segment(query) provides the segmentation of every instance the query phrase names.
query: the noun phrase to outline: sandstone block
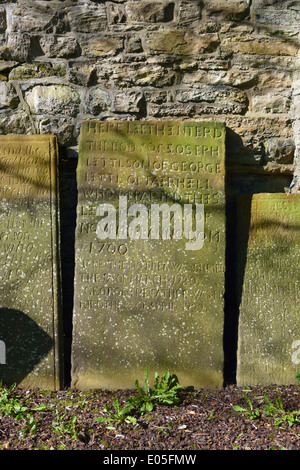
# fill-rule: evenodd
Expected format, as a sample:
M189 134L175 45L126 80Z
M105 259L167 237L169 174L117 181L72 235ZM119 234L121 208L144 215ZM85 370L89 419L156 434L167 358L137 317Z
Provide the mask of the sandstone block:
M0 81L0 109L7 108L15 108L18 106L19 102L19 98L13 85L10 83Z
M140 111L144 98L143 93L138 91L120 91L115 94L114 100L113 111L120 113L137 113Z
M264 38L259 38L259 39L247 37L239 36L231 37L224 38L221 42L221 50L226 53L234 53L255 55L284 56L296 56L298 51L298 47L294 41L290 41L282 39Z
M9 80L30 80L49 77L64 77L66 74L66 68L64 64L60 64L48 62L33 62L31 63L27 63L14 68L9 75Z
M289 93L280 93L273 91L269 92L265 92L261 94L256 94L252 96L251 105L251 111L259 113L270 113L275 114L288 113L290 109L291 105L291 98Z
M30 59L31 53L31 39L29 33L20 34L22 33L9 33L7 39L7 44L3 48L0 48L0 53L2 57L2 53L1 49L3 50L3 57L6 58L21 62L26 62Z
M29 106L33 114L58 114L75 116L79 111L80 101L80 97L77 91L71 87L66 85L37 85L25 93L25 99Z
M105 5L88 3L90 4L79 5L75 5L70 8L67 14L71 29L71 31L77 32L88 33L97 33L101 32L106 28L107 24L107 17Z
M290 194L266 193L240 198L238 212L238 271L240 307L237 380L239 385L259 385L296 383L295 372L299 371L299 347L300 343L299 298L300 287L299 283L300 239L299 223L300 217L300 194Z
M51 57L56 57L60 58L71 57L75 56L79 54L80 50L77 40L73 37L48 35L44 36L40 39L40 45L42 49L46 56Z
M124 42L122 37L115 36L111 35L104 35L100 34L95 38L82 38L79 42L82 49L82 54L86 57L90 58L94 58L108 56L113 56L122 50L124 46Z
M151 32L146 34L146 43L150 52L155 54L162 53L166 53L182 55L190 55L202 53L213 52L218 47L219 43L218 35L211 33L196 35L187 30L168 30L164 31Z
M21 387L40 388L48 390L61 388L63 383L60 276L59 245L57 169L58 163L57 144L54 136L7 136L0 136L1 187L0 196L1 215L0 220L1 231L0 248L1 266L0 279L0 336L6 347L6 363L0 365L0 376L3 384L10 385L14 383Z
M82 126L79 151L79 163L77 171L79 195L77 212L75 293L72 362L72 385L76 388L130 388L136 379L141 380L145 366L151 375L156 371L161 375L166 370L176 374L183 385L218 387L223 383L223 308L225 257L225 229L224 172L225 128L222 123L179 121L85 121ZM205 219L198 215L196 220L205 223L202 237L193 237L186 225L186 236L200 243L187 248L186 239L182 238L177 216L187 202L189 210L204 205ZM144 226L152 220L145 212L157 209L162 203L165 211L179 210L170 220L177 220L176 227L158 229ZM103 241L100 232L101 219L105 227L106 222L102 217L102 208L125 217L117 222L118 234L113 232L114 221ZM139 225L132 213L135 209L143 215ZM124 208L124 197L127 201L128 215ZM161 219L169 223L165 213Z
M21 33L27 32L34 33L43 31L47 33L49 32L53 32L53 28L54 22L56 15L56 10L43 2L43 4L35 2L35 5L29 5L19 4L12 10L11 14L10 25L10 29L12 32Z
M97 115L104 111L108 110L111 105L111 98L108 92L108 91L103 88L98 86L91 89L88 96L87 101L87 110L89 113L93 115Z
M135 22L155 23L164 22L169 22L173 20L174 16L174 2L170 2L165 0L147 1L148 0L139 2L134 1L130 1L126 3L126 10L128 21Z
M218 0L209 0L204 2L204 14L212 19L235 20L240 20L248 16L250 11L249 4L249 0L231 0L224 2Z

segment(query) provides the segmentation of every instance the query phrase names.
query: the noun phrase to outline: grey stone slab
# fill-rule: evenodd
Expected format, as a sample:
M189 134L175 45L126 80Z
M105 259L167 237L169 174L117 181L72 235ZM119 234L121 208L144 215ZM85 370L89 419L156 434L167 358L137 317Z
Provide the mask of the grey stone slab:
M0 137L0 316L0 338L6 359L0 362L0 378L5 385L15 383L21 387L36 387L46 389L58 389L62 387L62 356L61 343L62 339L61 322L60 268L59 251L59 231L58 216L59 210L57 169L58 165L58 155L56 137L48 135L23 136L9 135Z
M75 284L72 359L72 385L77 388L133 388L136 379L143 380L144 367L148 367L149 377L156 372L162 374L168 370L178 376L180 383L185 385L219 387L223 381L223 339L225 248L225 196L224 185L225 127L222 123L208 122L148 121L115 121L109 122L87 121L82 124L79 148L77 225L75 251ZM193 213L193 232L197 231L203 221L204 233L196 242L188 228L188 207ZM164 203L165 218L157 223L156 212ZM108 221L106 210L112 216ZM166 231L162 230L164 219Z
M299 312L300 290L300 194L266 193L240 197L238 208L238 272L240 304L237 377L238 385L261 385L298 383L294 373L299 372L300 356L300 325Z

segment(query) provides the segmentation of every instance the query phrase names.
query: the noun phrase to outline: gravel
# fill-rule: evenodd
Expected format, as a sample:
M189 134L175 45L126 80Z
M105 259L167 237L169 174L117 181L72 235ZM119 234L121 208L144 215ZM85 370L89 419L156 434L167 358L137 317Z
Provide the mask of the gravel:
M109 417L104 406L115 412L113 400L117 398L121 409L127 404L127 399L135 395L137 390L91 390L86 392L70 389L66 389L58 392L16 388L10 393L9 398L25 408L19 417L7 415L0 397L0 450L76 450L129 451L166 451L170 452L208 450L300 450L300 415L294 412L300 410L299 393L300 385L239 387L231 385L221 389L182 390L180 394L181 402L175 405L158 405L151 411L143 415L136 414L136 424L115 420L104 422L95 421L95 417ZM270 403L278 405L276 413L271 415L267 413ZM246 413L233 409L237 405L245 409Z

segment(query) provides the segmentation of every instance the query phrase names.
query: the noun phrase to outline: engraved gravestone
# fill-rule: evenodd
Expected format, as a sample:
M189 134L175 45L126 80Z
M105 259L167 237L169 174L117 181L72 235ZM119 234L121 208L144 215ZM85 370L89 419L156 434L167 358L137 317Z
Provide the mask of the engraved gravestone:
M0 362L0 378L4 384L16 383L21 387L35 387L47 389L59 389L62 385L60 318L59 259L58 253L59 245L58 217L57 174L58 155L55 136L37 135L33 136L7 135L0 137L0 320L0 339L2 346L2 356Z
M300 194L274 194L264 193L241 197L238 206L238 278L240 282L241 301L240 305L237 380L239 385L267 384L283 384L296 383L295 372L299 371L300 357L300 321L299 317L300 281Z
M148 368L149 378L156 372L161 375L168 370L176 374L183 385L222 387L223 353L223 312L225 241L225 203L224 180L225 126L221 123L208 122L146 121L85 121L82 126L79 146L77 223L75 250L75 283L72 360L72 385L77 388L131 388L137 378L142 380L144 368Z

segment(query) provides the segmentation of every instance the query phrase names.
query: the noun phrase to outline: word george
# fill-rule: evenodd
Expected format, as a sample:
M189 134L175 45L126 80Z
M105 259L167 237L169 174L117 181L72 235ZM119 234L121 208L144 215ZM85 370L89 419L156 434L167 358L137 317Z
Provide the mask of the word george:
M204 239L204 204L195 204L195 213L193 210L193 204L184 204L184 209L180 204L175 203L170 206L166 203L159 204L153 203L149 212L148 208L144 204L136 203L128 207L127 196L119 196L119 206L118 210L112 204L106 203L100 204L96 211L96 215L103 217L97 224L96 235L100 240L109 239L127 240L128 236L131 240L141 239L146 240L150 239L155 240L161 239L165 240L186 238L188 241L185 246L186 250L198 250L203 247ZM173 219L173 232L171 238L171 215ZM130 217L133 219L128 223ZM195 224L195 230L192 229Z

